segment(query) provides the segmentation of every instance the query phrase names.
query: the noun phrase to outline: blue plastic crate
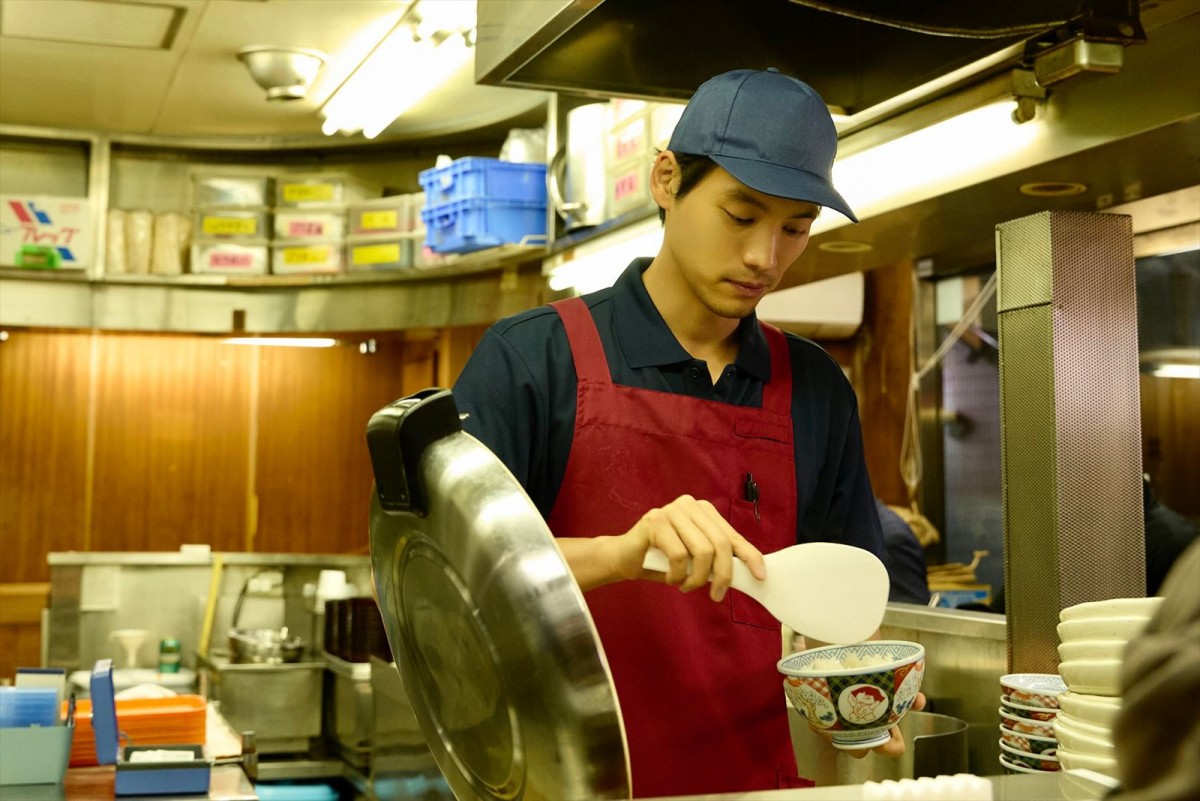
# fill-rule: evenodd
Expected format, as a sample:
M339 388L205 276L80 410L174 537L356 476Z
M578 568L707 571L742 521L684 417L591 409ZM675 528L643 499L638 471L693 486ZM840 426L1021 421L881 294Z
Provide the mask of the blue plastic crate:
M465 253L509 243L544 244L546 235L546 205L532 202L469 199L422 208L421 217L426 226L426 245L437 253Z
M490 158L466 157L455 161L448 166L420 171L418 179L426 195L426 207L439 205L455 201L478 199L535 202L546 206L546 165L508 162Z

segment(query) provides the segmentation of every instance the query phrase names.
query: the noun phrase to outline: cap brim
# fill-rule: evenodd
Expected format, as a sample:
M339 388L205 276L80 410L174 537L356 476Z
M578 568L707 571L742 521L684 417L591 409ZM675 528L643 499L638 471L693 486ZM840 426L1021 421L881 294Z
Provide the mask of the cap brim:
M711 159L741 182L753 189L771 195L814 203L822 207L832 208L857 224L857 218L845 200L830 183L820 176L810 172L756 160L720 155L711 155Z

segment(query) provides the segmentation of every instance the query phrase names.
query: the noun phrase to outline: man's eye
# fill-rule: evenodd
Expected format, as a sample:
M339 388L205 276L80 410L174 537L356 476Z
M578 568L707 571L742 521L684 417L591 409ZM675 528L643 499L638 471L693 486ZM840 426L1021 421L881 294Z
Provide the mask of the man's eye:
M728 218L736 225L748 225L754 221L752 219L740 217L733 214L726 210L725 212Z
M785 235L795 239L803 238L808 235L809 231L805 229L784 228Z

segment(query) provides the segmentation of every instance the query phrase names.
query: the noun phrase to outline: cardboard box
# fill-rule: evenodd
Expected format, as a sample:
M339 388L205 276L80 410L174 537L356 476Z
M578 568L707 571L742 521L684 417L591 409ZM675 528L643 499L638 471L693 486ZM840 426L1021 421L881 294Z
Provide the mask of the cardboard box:
M94 235L90 201L85 198L21 195L0 195L0 265L7 266L48 269L81 269L93 263L93 247Z

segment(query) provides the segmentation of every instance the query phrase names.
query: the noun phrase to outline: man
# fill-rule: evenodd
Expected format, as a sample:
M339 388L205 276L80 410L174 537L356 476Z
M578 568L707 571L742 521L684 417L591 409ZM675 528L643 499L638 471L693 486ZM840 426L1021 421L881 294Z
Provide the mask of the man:
M766 576L762 554L804 541L829 540L860 546L882 558L885 553L862 450L855 396L835 361L812 343L758 324L753 310L803 252L813 220L826 205L855 219L830 180L838 137L823 101L809 86L779 73L742 70L717 76L698 89L651 171L651 191L664 219L664 242L656 258L635 260L612 288L501 320L485 335L453 390L466 427L504 461L542 511L589 604L612 670L626 728L635 796L723 792L784 787L796 771L775 663L780 657L779 624L754 601L729 589L733 558L741 558L757 578ZM641 568L650 546L666 552L672 566L665 576ZM885 750L903 752L898 736ZM690 592L710 582L707 594Z
M926 605L930 602L925 554L920 542L910 526L899 514L877 498L876 505L882 529L886 555L885 562L890 580L889 601Z

